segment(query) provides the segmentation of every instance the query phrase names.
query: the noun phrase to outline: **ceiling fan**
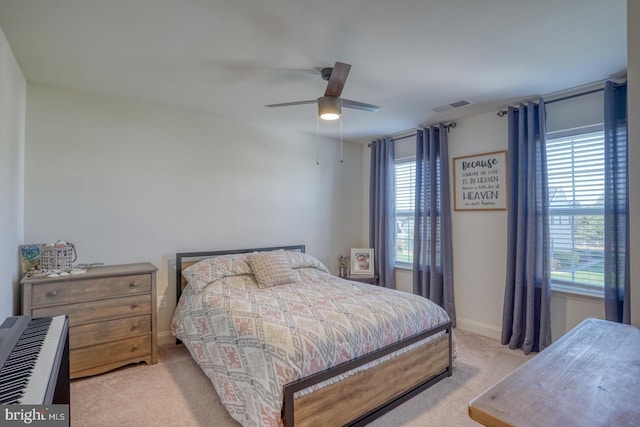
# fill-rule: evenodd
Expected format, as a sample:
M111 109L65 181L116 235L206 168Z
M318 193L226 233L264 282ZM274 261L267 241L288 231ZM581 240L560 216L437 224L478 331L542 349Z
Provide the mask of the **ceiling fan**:
M300 101L265 105L268 107L281 107L317 103L319 117L324 120L337 120L341 115L341 107L356 109L371 112L378 112L382 107L375 105L360 102L346 99L340 97L350 70L351 65L344 63L336 62L333 68L329 67L321 69L321 75L324 81L328 81L324 96L313 100Z

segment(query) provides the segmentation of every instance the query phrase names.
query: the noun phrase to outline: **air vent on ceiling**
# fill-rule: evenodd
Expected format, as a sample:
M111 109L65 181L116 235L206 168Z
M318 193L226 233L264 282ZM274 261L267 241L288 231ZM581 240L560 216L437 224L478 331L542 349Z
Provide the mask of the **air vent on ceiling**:
M467 105L471 104L471 102L463 99L464 100L462 100L445 105L438 107L434 108L433 111L438 112L443 112L449 110L453 108L458 108Z

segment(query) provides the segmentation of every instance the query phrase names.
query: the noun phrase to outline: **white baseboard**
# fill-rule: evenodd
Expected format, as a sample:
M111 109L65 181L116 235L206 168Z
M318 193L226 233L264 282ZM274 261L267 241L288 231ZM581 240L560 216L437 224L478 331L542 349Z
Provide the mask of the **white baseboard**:
M496 326L460 317L456 317L456 326L461 329L475 333L485 336L497 339L501 339L501 328Z
M170 331L166 331L162 332L159 332L157 338L158 345L175 344L176 339L173 336Z

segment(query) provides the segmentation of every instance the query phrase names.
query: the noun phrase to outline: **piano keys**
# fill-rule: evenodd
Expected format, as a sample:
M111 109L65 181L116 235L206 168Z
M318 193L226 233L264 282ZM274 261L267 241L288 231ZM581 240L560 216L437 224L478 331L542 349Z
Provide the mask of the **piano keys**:
M67 316L34 318L18 316L7 318L0 326L0 404L70 404L68 323Z

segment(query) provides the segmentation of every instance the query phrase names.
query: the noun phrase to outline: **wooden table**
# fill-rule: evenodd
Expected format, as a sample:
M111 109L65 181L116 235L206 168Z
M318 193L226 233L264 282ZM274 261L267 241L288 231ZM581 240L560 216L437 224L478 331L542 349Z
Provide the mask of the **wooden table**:
M594 319L586 319L560 339L491 388L469 402L469 417L486 426L564 426L588 427L597 426L640 426L640 329L634 326Z

